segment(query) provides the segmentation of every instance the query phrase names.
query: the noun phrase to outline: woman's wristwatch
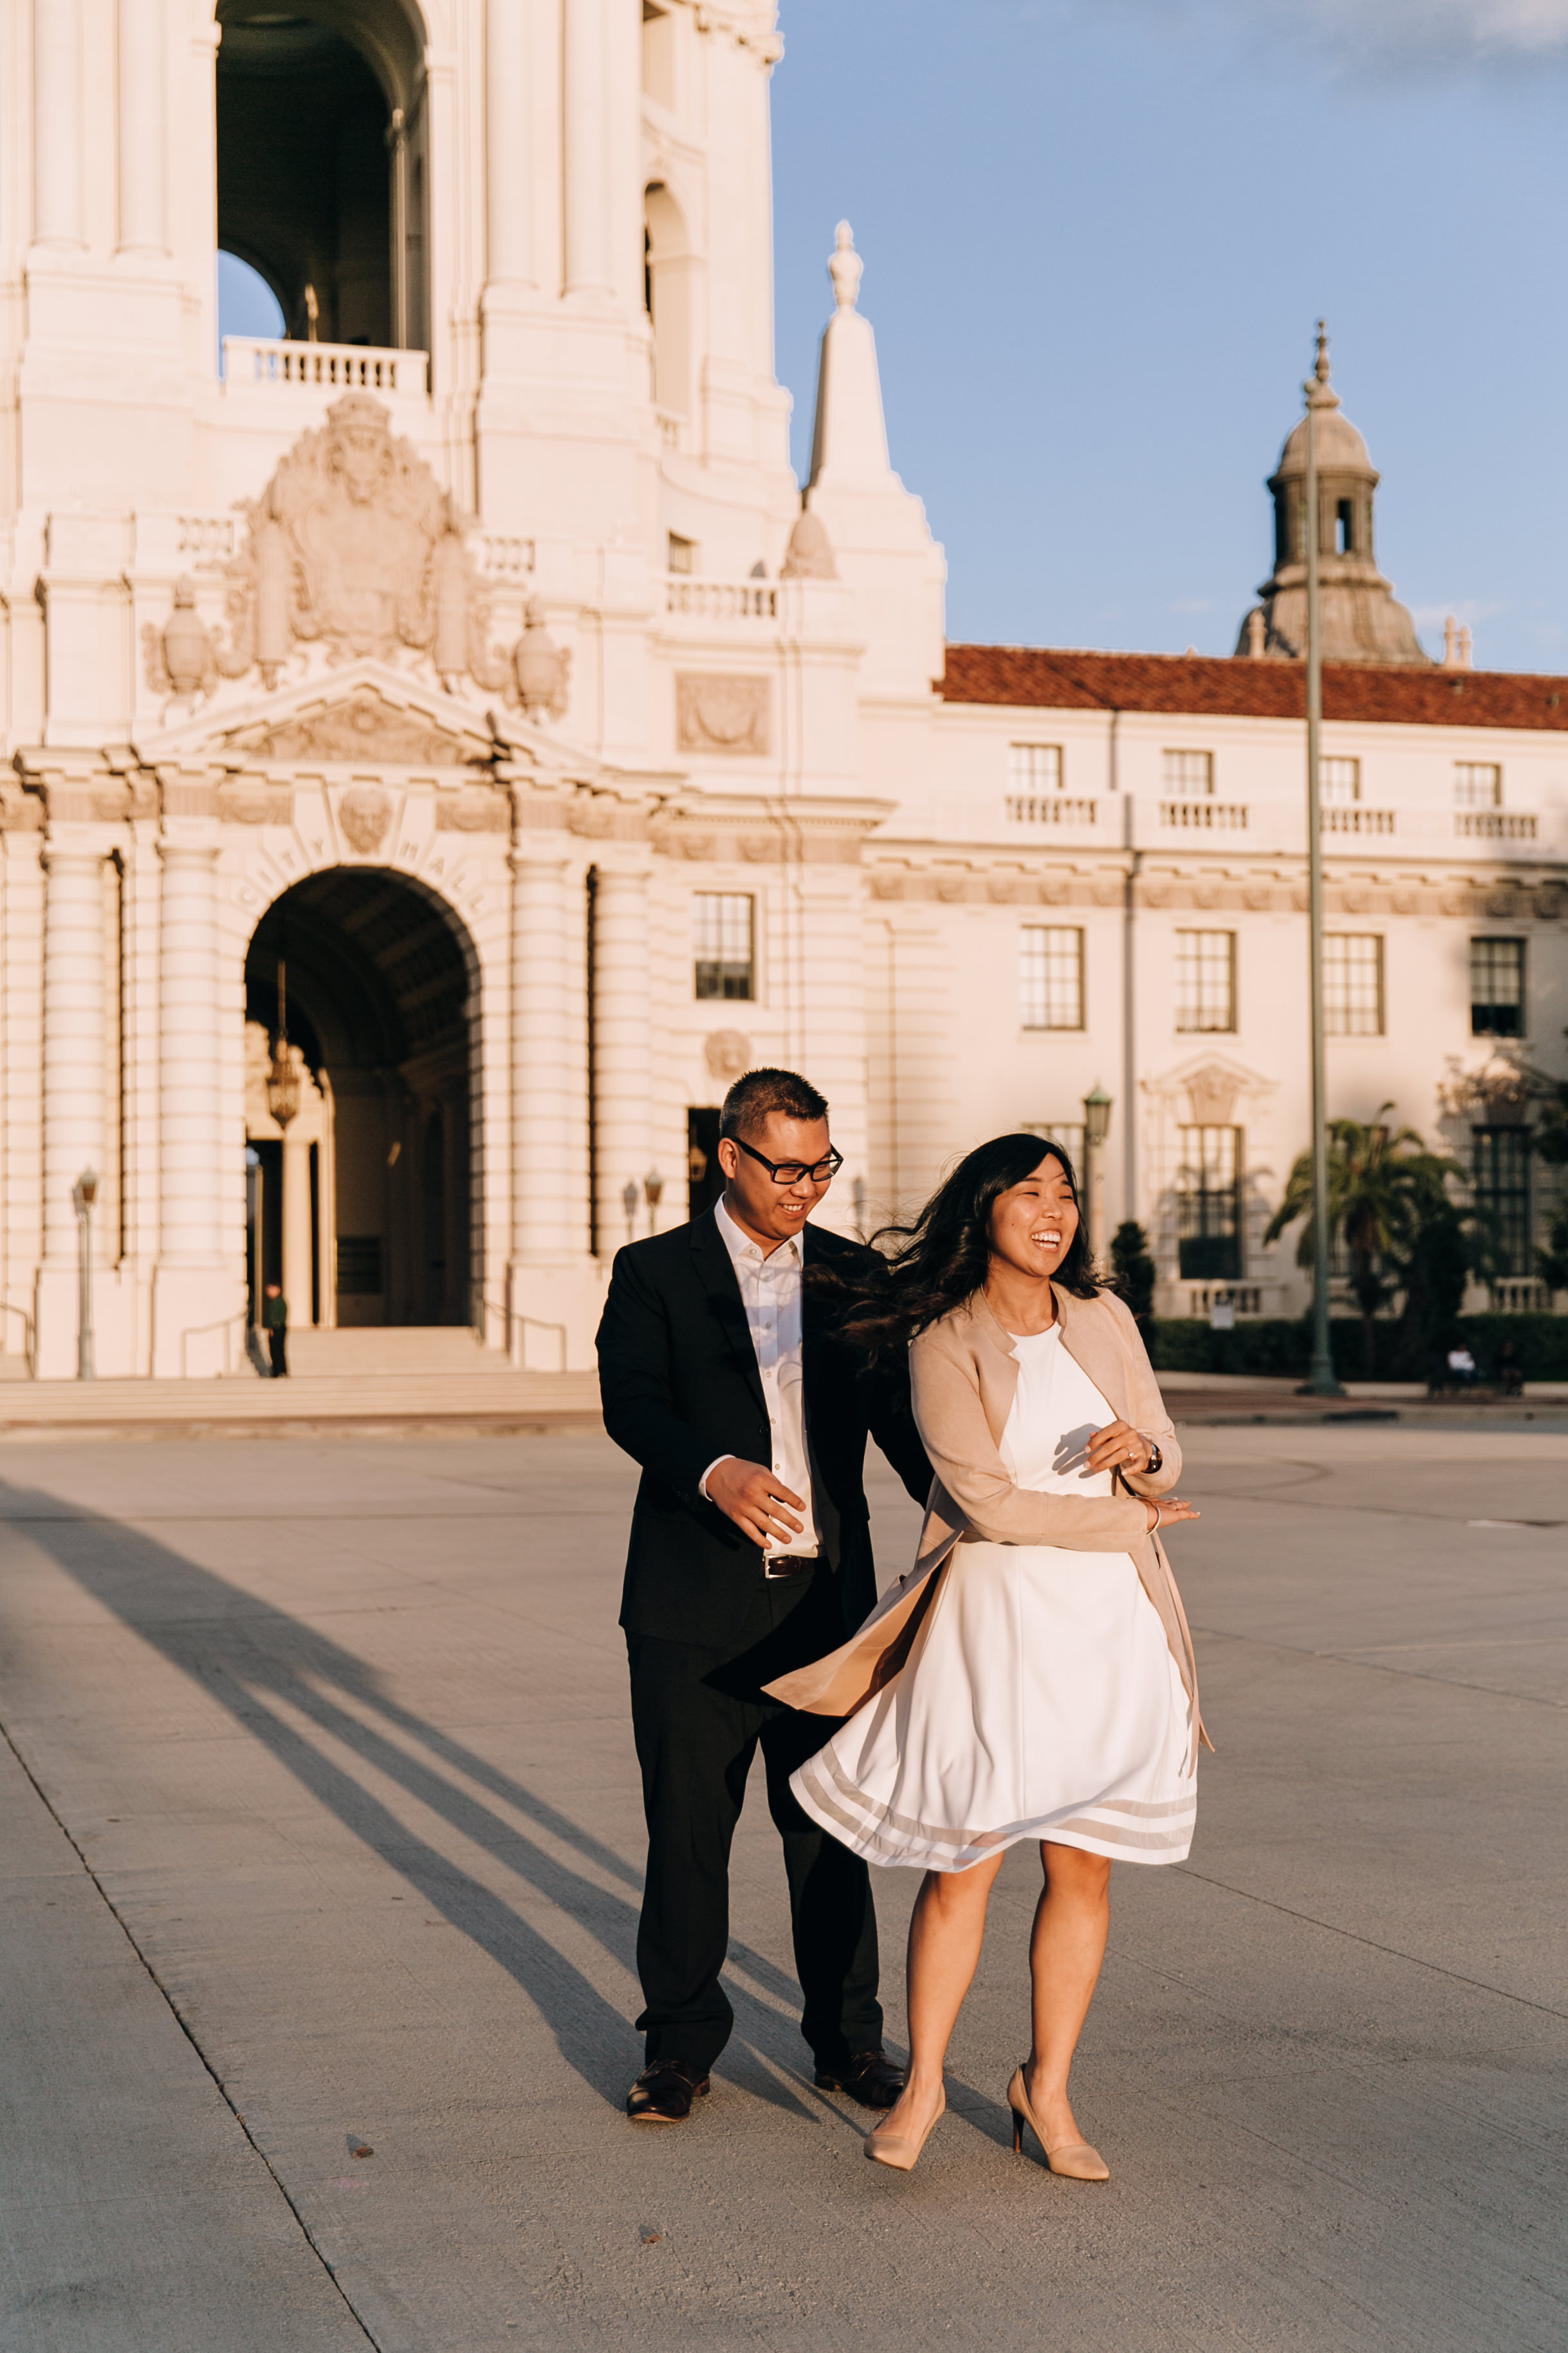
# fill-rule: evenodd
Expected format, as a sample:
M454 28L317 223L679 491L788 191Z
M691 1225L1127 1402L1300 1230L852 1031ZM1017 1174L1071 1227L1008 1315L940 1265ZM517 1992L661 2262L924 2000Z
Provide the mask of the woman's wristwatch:
M1163 1467L1163 1451L1157 1444L1149 1440L1150 1450L1149 1458L1141 1475L1147 1476L1159 1472Z

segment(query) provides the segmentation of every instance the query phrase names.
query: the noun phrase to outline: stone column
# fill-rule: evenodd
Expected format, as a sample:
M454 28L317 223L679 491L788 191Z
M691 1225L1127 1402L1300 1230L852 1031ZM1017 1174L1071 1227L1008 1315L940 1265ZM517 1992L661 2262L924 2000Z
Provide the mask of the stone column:
M223 1339L209 1328L244 1303L242 1237L236 1233L225 1252L222 1004L217 901L218 827L207 780L165 776L160 853L162 867L159 953L159 1071L160 1250L154 1287L153 1373L164 1377L212 1372L223 1363ZM242 1116L232 1142L237 1155L243 1134Z
M89 1167L102 1177L104 1145L103 848L91 840L89 828L58 827L53 821L44 851L45 893L42 973L42 1074L43 1250L35 1295L38 1372L41 1377L74 1378L78 1368L79 1234L72 1196L77 1178ZM100 1262L102 1234L95 1226L93 1260Z
M532 283L529 211L529 184L533 157L528 116L528 57L532 16L526 0L489 0L486 21L487 178L488 284L530 287Z
M80 0L34 0L34 240L40 244L79 248L83 243L81 40Z
M565 282L567 291L609 291L609 127L610 79L605 0L565 0L563 63Z
M629 1180L638 1186L653 1157L647 853L626 849L609 851L596 868L593 925L593 1106L597 1252L607 1260L627 1237L623 1189Z
M46 1262L75 1269L79 1240L71 1188L85 1168L103 1175L104 1048L103 855L100 849L64 846L52 839L45 849L46 888L43 978L44 1054L43 1070L44 1252Z
M291 1127L284 1133L282 1151L281 1245L282 1290L288 1304L290 1328L307 1328L312 1324L312 1261L310 1181L310 1142L295 1136Z
M511 1034L512 1092L512 1255L514 1262L536 1266L561 1264L583 1250L582 1215L574 1216L572 1127L573 1076L568 1043L569 964L566 930L567 839L561 834L523 832L513 853Z
M166 185L164 0L119 0L119 249L161 255L168 250Z
M220 1059L216 904L216 843L164 840L159 845L163 865L160 976L161 1263L166 1267L212 1267L219 1257L219 1119Z

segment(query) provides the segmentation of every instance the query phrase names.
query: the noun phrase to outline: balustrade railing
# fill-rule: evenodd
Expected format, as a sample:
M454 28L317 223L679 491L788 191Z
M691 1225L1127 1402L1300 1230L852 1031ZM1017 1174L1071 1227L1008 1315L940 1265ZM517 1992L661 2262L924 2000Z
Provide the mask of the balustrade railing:
M1095 826L1098 821L1098 804L1096 799L1042 794L1006 797L1006 812L1008 823L1026 827L1047 826Z
M1455 817L1456 834L1461 838L1511 840L1533 840L1537 839L1538 820L1534 814L1483 809L1457 811Z
M422 351L230 336L224 338L224 379L230 392L248 389L353 392L425 397L428 385L428 354Z
M1360 836L1377 835L1391 836L1396 831L1394 811L1352 806L1329 806L1321 810L1321 831L1327 833L1338 833Z
M1245 805L1227 804L1206 800L1161 803L1161 824L1168 828L1210 830L1246 830L1248 823L1248 810Z
M666 610L670 614L711 620L775 619L778 608L777 585L763 581L728 582L672 576L666 581Z

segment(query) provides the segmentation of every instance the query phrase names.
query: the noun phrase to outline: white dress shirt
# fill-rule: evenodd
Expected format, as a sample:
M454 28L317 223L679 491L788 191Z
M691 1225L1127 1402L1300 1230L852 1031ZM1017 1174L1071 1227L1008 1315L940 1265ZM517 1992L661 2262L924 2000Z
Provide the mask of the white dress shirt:
M765 1548L774 1557L817 1554L823 1542L815 1505L804 1406L803 1328L803 1234L791 1237L768 1254L730 1217L721 1198L714 1217L732 1262L745 1311L769 1418L772 1444L771 1469L781 1482L805 1500L801 1532L783 1540L770 1539ZM709 1477L721 1461L734 1458L721 1455L706 1468L699 1490L707 1498Z

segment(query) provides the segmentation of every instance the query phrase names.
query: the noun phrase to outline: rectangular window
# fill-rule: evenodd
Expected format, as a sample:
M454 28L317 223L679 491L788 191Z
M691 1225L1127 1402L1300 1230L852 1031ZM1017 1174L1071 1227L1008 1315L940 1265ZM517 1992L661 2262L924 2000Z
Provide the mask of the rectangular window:
M1384 1034L1383 941L1381 934L1328 934L1324 936L1323 987L1326 1034L1333 1036L1366 1037Z
M1061 746L1032 744L1011 744L1009 747L1009 786L1016 795L1035 795L1061 791L1064 779Z
M1022 1026L1028 1030L1080 1030L1084 1028L1083 931L1073 926L1024 926L1020 935L1020 992Z
M1484 763L1458 762L1454 769L1456 807L1462 809L1491 808L1500 807L1502 803L1502 780L1500 765Z
M1520 938L1481 937L1470 941L1470 994L1471 1031L1474 1036L1517 1038L1524 1036L1524 942Z
M1184 1126L1179 1129L1181 1161L1176 1180L1179 1271L1183 1280L1230 1282L1238 1280L1243 1272L1240 1198L1241 1130L1231 1126Z
M1533 1272L1531 1201L1531 1159L1528 1130L1521 1126L1479 1127L1472 1130L1475 1205L1491 1225L1499 1257L1499 1273L1510 1276L1528 1276Z
M1176 934L1177 956L1176 992L1176 1030L1200 1033L1232 1032L1236 1029L1235 934L1227 931L1179 931Z
M1214 755L1206 751L1168 749L1163 752L1163 789L1167 794L1187 797L1213 795L1214 787Z
M668 569L670 574L690 575L695 570L695 543L689 539L670 532L668 535Z
M694 897L695 935L695 997L699 999L751 1000L753 997L753 900L750 894L699 892Z
M1348 806L1359 802L1361 796L1360 763L1358 758L1336 756L1320 759L1320 794L1322 806Z

